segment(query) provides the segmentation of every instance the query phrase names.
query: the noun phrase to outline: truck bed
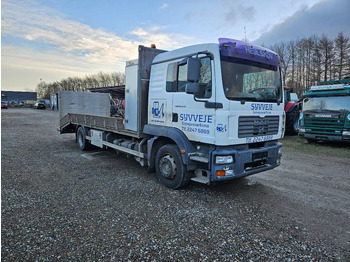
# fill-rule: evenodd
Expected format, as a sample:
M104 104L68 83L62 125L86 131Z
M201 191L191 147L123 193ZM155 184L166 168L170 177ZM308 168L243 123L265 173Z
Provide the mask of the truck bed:
M138 136L137 132L132 131L124 129L123 118L121 117L112 117L100 116L81 114L69 113L60 119L60 134L67 133L74 133L76 129L75 128L76 125L81 125L92 128L104 131L108 131L120 134L134 137Z

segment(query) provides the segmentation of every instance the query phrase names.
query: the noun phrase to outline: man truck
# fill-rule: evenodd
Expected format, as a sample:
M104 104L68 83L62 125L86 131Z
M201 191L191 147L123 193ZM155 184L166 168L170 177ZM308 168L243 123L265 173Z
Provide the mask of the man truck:
M300 113L299 124L299 136L308 140L308 142L323 141L335 141L350 142L350 79L344 79L344 80L320 82L318 86L313 86L303 95L302 112Z
M62 91L59 95L60 105L60 133L75 133L78 145L81 150L86 150L92 145L102 148L112 148L134 157L143 166L155 171L159 181L167 187L174 189L183 187L191 180L207 184L212 182L239 178L275 168L280 165L282 144L277 140L284 136L285 120L283 90L281 79L281 62L279 56L271 50L232 39L220 38L218 44L202 44L190 46L171 51L166 51L140 46L138 60L127 61L125 72L126 77L125 92L125 117L109 117L109 101L103 94L83 93ZM272 91L266 94L253 91L262 88L267 88Z

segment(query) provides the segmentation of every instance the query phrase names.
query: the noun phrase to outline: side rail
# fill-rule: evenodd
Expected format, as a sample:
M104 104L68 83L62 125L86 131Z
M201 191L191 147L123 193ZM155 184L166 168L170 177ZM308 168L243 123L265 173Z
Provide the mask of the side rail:
M64 134L66 129L70 129L69 126L72 125L82 125L87 127L99 129L107 131L116 132L120 131L124 129L123 120L122 118L110 117L105 117L88 115L78 114L73 114L69 113L61 119L60 120L60 132Z

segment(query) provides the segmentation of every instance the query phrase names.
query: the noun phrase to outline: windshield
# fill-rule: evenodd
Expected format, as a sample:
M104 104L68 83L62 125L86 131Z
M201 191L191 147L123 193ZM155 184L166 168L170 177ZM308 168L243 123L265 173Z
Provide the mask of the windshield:
M350 96L338 96L336 97L314 97L306 98L304 99L303 108L304 111L343 111L350 112Z
M247 65L233 62L221 61L222 74L223 86L226 97L231 100L246 100L250 101L273 102L281 101L281 88L282 90L281 79L279 69L273 70L259 67L251 65Z

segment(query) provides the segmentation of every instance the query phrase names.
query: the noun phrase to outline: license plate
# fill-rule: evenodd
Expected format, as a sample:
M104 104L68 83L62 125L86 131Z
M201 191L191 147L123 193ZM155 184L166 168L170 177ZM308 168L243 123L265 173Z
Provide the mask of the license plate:
M265 159L268 157L268 152L266 151L262 152L257 152L252 154L252 160L254 161L258 160Z

